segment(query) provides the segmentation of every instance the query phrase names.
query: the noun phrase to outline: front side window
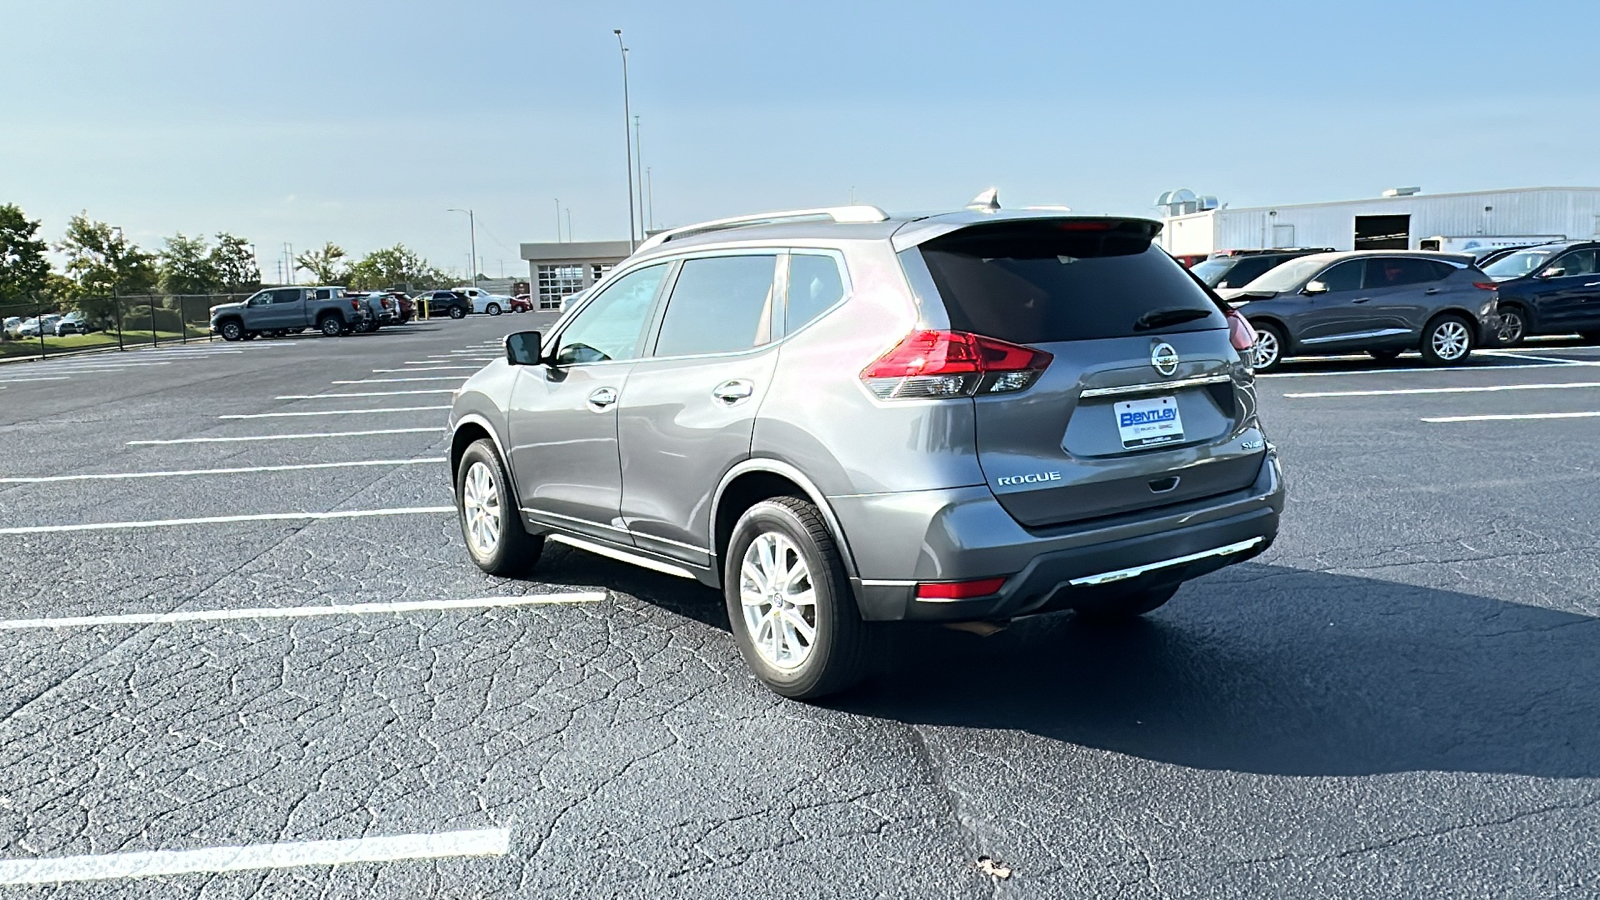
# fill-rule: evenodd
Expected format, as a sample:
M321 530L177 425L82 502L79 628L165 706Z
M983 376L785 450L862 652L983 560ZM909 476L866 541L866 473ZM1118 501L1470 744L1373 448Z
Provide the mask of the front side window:
M1596 263L1596 251L1592 249L1584 249L1571 252L1560 257L1550 267L1551 271L1560 270L1560 277L1595 275L1598 270Z
M1364 262L1360 260L1351 260L1339 264L1332 267L1318 277L1327 287L1329 293L1334 293L1359 290L1362 284Z
M791 333L801 328L843 299L846 291L838 263L832 256L796 253L790 257L785 323L785 333Z
M1548 249L1532 249L1512 253L1484 267L1485 274L1498 281L1526 276L1545 263L1556 252Z
M772 336L773 285L777 255L741 255L687 260L683 263L666 308L654 354L661 357L732 352L750 349L769 342Z
M1436 280L1441 276L1432 261L1411 258L1395 257L1378 257L1367 260L1365 287L1369 289L1383 289L1424 283Z
M615 282L577 314L561 335L555 361L559 365L625 360L636 358L658 288L667 268L664 263L633 271Z

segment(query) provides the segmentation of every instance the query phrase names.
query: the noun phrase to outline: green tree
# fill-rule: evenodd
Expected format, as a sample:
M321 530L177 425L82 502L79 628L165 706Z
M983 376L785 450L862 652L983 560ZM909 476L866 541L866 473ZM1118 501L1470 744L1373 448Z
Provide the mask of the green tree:
M244 238L222 232L216 234L217 244L211 249L208 259L217 276L217 285L223 292L234 293L252 292L261 286L261 278L253 247Z
M164 249L159 256L160 286L163 292L176 295L190 295L210 293L220 288L220 278L212 261L210 249L203 237L188 237L180 233L166 239Z
M443 273L429 265L426 259L401 244L373 251L349 268L349 286L358 290L376 290L405 285L415 289L425 289L442 285L448 279Z
M70 218L65 237L56 245L56 249L68 256L66 271L76 284L78 297L103 298L113 294L148 294L158 282L156 258L125 239L120 228L88 218L85 213Z
M50 265L46 254L49 248L47 242L37 239L40 222L28 220L17 205L0 205L0 303L15 302L34 296L46 287L50 273Z
M295 261L298 268L310 272L318 284L327 285L334 285L346 280L350 271L345 262L346 251L333 242L326 242L323 248L305 252L297 256Z

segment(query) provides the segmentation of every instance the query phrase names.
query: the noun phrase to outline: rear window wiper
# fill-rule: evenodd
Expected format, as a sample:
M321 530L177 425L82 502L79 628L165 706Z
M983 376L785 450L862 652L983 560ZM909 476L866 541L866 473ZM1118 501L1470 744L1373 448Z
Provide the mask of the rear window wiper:
M1179 307L1177 308L1163 308L1149 311L1140 316L1133 324L1132 329L1137 332L1205 318L1213 314L1211 309L1188 307Z

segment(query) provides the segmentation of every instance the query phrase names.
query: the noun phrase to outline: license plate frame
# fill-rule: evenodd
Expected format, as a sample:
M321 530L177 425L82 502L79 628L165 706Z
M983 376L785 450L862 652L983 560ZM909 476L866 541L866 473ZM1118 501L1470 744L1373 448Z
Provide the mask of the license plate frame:
M1184 437L1180 408L1175 395L1160 395L1116 402L1113 407L1113 414L1124 449L1143 449L1182 442Z

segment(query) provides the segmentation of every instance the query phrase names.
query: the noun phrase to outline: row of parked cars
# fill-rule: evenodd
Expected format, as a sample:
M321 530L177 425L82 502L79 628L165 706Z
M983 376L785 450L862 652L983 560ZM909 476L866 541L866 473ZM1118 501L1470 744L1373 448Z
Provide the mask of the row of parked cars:
M313 329L329 336L374 332L387 325L405 324L418 316L460 318L472 313L494 315L531 309L530 303L468 287L421 292L414 298L401 291L352 292L342 286L268 287L240 302L216 305L210 308L210 330L227 341L252 340L260 336L281 336Z
M1223 252L1196 265L1191 271L1244 315L1257 332L1256 369L1270 372L1287 356L1328 355L1365 352L1382 361L1416 349L1428 364L1458 364L1481 346L1513 346L1530 335L1575 333L1587 340L1600 342L1600 240L1486 249L1476 254L1391 250L1335 252L1325 247Z
M34 317L9 317L3 321L3 333L9 339L35 338L45 336L63 336L79 334L87 334L101 330L87 315L80 311L73 311L66 314L50 314Z

